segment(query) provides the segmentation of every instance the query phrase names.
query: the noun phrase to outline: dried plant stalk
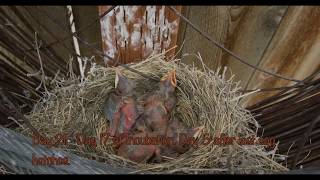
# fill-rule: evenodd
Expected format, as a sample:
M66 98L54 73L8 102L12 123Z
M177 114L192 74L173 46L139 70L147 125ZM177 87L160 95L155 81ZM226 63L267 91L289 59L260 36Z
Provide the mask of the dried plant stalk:
M203 64L202 70L179 63L175 63L180 60L166 61L163 54L159 54L137 63L127 65L151 77L159 78L175 67L178 84L177 90L178 104L173 113L173 117L183 122L190 127L205 126L204 132L214 137L224 134L231 137L256 137L256 130L258 124L252 115L239 104L239 99L244 95L239 93L238 83L233 82L233 78L226 79L224 74L218 75L219 70L215 72L209 69ZM102 105L109 92L113 91L115 73L113 68L98 67L94 66L81 84L78 80L73 77L63 82L57 82L58 86L52 91L52 95L45 101L38 101L33 110L27 117L40 132L50 137L59 133L79 133L94 137L100 143L100 133L105 132L108 127L108 123L103 114ZM128 166L137 168L137 172L150 171L171 173L175 172L204 173L268 173L288 170L276 161L283 156L275 154L275 150L267 151L263 145L239 145L235 143L225 146L217 145L213 143L193 148L179 157L160 164L137 164L115 155L111 143L103 144L98 143L96 148L70 143L66 146L59 147L83 156L119 166ZM137 86L135 90L138 96L147 91L151 91L157 82L149 80L122 67L118 67L127 76L136 82ZM30 131L24 133L31 135ZM198 60L202 61L199 55Z

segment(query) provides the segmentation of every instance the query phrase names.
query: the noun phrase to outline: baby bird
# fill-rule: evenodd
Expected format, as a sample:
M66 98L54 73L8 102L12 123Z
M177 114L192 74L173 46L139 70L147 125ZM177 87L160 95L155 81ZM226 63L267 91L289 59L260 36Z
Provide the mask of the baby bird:
M167 130L166 136L171 138L173 139L173 143L165 146L163 147L162 145L161 149L166 149L161 152L163 154L160 154L166 156L171 157L177 157L177 155L182 154L189 150L192 145L199 136L204 127L202 126L194 128L188 128L181 122L175 119L173 119L169 124Z
M160 151L159 147L155 144L136 144L125 143L121 144L117 152L117 155L138 163L146 163L150 160L154 158L156 159L160 159ZM146 136L152 136L152 133L149 134L148 132L140 132L133 135L133 138L139 138L143 139Z
M144 112L141 115L137 120L138 122L144 121L148 128L152 131L157 131L159 135L165 135L169 119L170 119L170 115L172 111L176 105L177 99L175 95L175 88L177 84L175 70L173 70L167 74L160 80L159 84L159 88L158 90L147 95L145 99L143 104L144 108Z
M109 132L111 136L115 136L116 134L127 133L129 132L135 122L135 121L138 116L137 108L137 104L135 98L133 94L133 90L135 86L134 83L127 78L116 68L115 85L115 92L110 93L109 97L106 100L104 104L104 112L110 124L109 127Z

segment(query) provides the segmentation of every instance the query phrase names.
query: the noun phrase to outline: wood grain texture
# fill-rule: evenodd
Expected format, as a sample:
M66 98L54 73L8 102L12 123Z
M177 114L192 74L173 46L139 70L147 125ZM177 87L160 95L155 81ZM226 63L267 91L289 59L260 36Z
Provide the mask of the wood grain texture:
M82 56L89 57L95 56L95 62L100 65L104 65L103 59L101 58L99 54L95 52L95 49L102 51L101 32L100 23L98 22L93 24L88 28L82 31L77 33L77 34L81 39L81 41L79 41L80 51ZM98 8L97 6L73 6L74 21L75 21L76 30L78 30L82 27L84 27L99 17L99 13ZM87 46L89 45L83 43L84 41L90 44L90 46Z
M179 19L171 10L164 6L117 6L113 12L108 13L105 17L101 19L102 45L104 52L117 61L112 63L109 59L105 58L105 62L108 64L127 63L143 59L154 53L164 52L164 51L169 49L176 45L179 21ZM99 6L99 13L102 14L111 6ZM166 54L168 56L174 55L174 50ZM175 9L181 10L181 6L176 6Z
M249 63L253 65L257 65L261 59L265 50L270 42L277 29L280 22L287 8L286 6L232 6L229 11L230 19L230 23L228 30L227 38L224 44L228 48L238 55L243 58ZM240 85L244 88L251 74L253 73L254 69L243 64L234 58L227 54L222 57L222 65L226 66L232 70L236 75L236 80L241 81Z
M205 32L220 42L225 42L228 33L229 19L230 17L228 13L230 6L189 6L187 18L197 26ZM220 64L223 52L209 42L197 32L187 25L186 28L184 38L185 36L185 43L181 53L182 55L187 54L195 54L200 53L206 65L210 68L215 69ZM182 62L189 64L193 64L196 66L201 67L200 62L192 56L182 56Z
M319 57L320 53L319 49L320 47L320 7L316 6L293 6L289 8L279 28L270 45L266 51L260 67L267 70L286 76L301 80L309 75L319 69L320 63ZM256 72L252 80L249 85L249 89L279 87L291 85L293 83L284 80L278 79L262 73ZM267 97L270 97L277 92L268 92L266 93L260 93L245 100L245 104L250 105L255 103Z
M178 33L177 38L177 52L176 56L179 58L183 57L182 56L182 51L184 47L186 31L187 23L185 21L181 20L180 20ZM191 6L181 6L181 14L186 17L189 17L190 7Z
M39 71L40 67L38 55L35 49L35 33L37 33L37 39L41 47L40 55L42 59L45 75L49 78L53 78L59 69L60 71L58 78L67 74L67 65L71 55L73 55L72 45L70 39L63 41L59 41L70 34L68 22L66 16L66 10L65 6L44 6L40 7L34 6L0 6L0 22L1 26L0 31L0 86L6 89L10 92L10 98L23 113L28 112L31 108L33 101L29 99L35 99L39 97L40 91L44 91L42 86L38 91L34 90L40 85L40 75L28 76L26 74L33 74ZM0 108L0 124L4 125L10 122L12 126L12 121L7 119L8 116L12 116L10 110L0 98L1 107ZM59 22L62 27L57 26L53 21ZM75 71L77 66L74 62ZM50 20L48 16L52 17Z
M255 65L258 63L262 56L265 49L269 43L287 7L285 6L224 6L200 7L191 6L185 15L196 25L205 32L229 49L246 59L248 63ZM228 66L236 76L236 80L242 81L241 85L245 86L246 82L253 70L222 51L215 46L200 35L189 26L187 26L185 32L179 35L185 37L185 43L182 54L185 53L195 53L200 52L204 62L211 68L214 69L218 66ZM195 65L199 65L199 64L194 57L185 57L182 61L188 64L194 63ZM180 44L183 44L180 39Z
M44 146L40 145L34 145L31 138L28 138L9 129L4 128L0 126L0 163L4 165L17 174L127 174L136 170L124 167L116 167L112 165L105 163L96 161L81 157L77 155L61 150L58 148L48 148ZM68 157L70 165L32 165L32 156L41 157Z

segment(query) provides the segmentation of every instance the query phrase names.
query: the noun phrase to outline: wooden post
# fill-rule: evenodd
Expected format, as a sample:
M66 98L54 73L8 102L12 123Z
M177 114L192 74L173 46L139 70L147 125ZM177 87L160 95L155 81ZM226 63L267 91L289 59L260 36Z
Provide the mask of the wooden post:
M320 65L320 59L319 61L320 53L319 49L320 47L320 8L316 6L291 6L288 10L268 48L267 49L261 61L261 68L289 77L296 79L301 80L319 69ZM275 78L257 71L253 76L252 80L249 84L248 89L265 88L280 87L292 85L294 83ZM264 93L260 93L250 97L245 102L248 106L260 101L275 94L277 92L268 92Z
M143 59L154 53L164 52L165 51L176 45L179 25L179 18L168 8L164 6L117 6L116 8L101 19L102 44L103 50L107 55L115 59L116 62L112 62L106 58L105 61L106 64L123 64L132 62ZM110 8L110 6L99 6L99 11L100 15ZM175 51L171 51L166 55L169 56L173 55ZM178 6L176 8L180 11L182 7Z

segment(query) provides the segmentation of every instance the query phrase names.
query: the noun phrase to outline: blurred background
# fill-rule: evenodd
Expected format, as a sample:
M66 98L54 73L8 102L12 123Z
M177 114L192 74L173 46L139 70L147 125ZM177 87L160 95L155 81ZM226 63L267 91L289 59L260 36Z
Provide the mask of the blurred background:
M224 65L235 75L235 79L239 81L244 93L263 88L262 92L255 93L242 99L243 106L257 115L257 120L261 123L264 134L281 139L280 152L285 153L292 157L290 162L293 167L319 165L320 159L320 126L316 117L320 116L320 90L319 86L320 54L320 6L314 6L160 6L0 6L0 87L6 91L7 97L21 113L27 113L40 96L43 89L36 90L42 80L39 70L42 66L48 79L56 77L64 77L68 72L70 59L75 72L79 75L78 61L83 57L93 58L98 65L106 66L124 64L139 61L149 56L153 53L167 52L168 57L182 58L181 62L201 67L201 63L193 56L200 54L205 64L214 70ZM3 95L0 105L0 125L11 128L16 126L15 122L7 118L16 115L14 108L6 103ZM288 90L302 80L308 80L312 85L301 88L298 96L288 93L283 97L284 90ZM208 39L205 34L243 59L247 64L234 57ZM278 77L261 71L261 69L282 76ZM280 77L288 77L293 80L288 80ZM41 55L42 64L38 61ZM37 39L38 47L34 46ZM195 27L202 32L197 31ZM185 20L182 16L190 21Z

